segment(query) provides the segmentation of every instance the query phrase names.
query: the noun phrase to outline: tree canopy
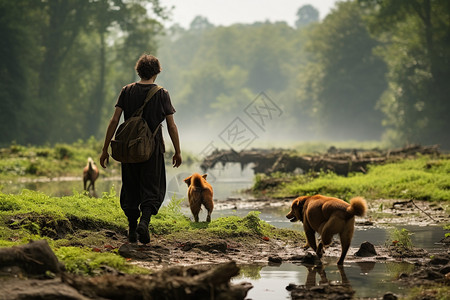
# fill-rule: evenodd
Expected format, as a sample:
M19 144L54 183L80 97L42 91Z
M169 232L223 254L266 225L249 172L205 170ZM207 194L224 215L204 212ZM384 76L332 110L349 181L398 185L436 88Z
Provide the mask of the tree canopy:
M276 107L278 119L259 132L270 133L270 138L299 141L324 139L333 140L386 140L397 146L407 143L439 143L445 148L450 148L447 130L449 126L450 95L450 2L445 0L351 0L338 2L329 15L320 20L318 10L311 5L301 6L295 15L297 19L294 26L281 22L261 22L218 26L203 16L194 17L188 29L176 25L164 29L169 13L157 0L80 0L16 1L0 0L0 129L0 145L13 142L36 144L74 141L92 136L102 137L121 86L137 79L133 66L141 53L157 54L164 69L157 81L169 90L177 112L176 119L182 134L194 134L199 127L217 134L233 120L246 114L262 95Z

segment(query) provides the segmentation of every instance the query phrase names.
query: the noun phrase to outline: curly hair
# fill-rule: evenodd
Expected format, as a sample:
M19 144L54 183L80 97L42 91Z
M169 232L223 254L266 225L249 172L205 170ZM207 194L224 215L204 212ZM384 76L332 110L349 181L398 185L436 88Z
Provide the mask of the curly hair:
M155 75L160 73L161 71L161 67L159 61L155 56L151 55L143 54L138 60L136 64L135 69L141 79L149 79Z

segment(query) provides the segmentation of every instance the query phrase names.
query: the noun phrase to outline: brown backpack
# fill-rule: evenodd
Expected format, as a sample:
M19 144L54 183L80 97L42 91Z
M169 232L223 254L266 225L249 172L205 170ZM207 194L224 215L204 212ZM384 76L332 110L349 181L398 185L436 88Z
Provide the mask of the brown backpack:
M124 163L136 163L143 162L149 159L154 151L155 147L155 138L156 134L162 125L160 123L153 133L148 126L148 124L142 116L143 112L145 106L158 90L162 88L161 86L154 86L148 93L143 105L128 119L120 125L115 135L115 139L111 140L112 157L117 161Z

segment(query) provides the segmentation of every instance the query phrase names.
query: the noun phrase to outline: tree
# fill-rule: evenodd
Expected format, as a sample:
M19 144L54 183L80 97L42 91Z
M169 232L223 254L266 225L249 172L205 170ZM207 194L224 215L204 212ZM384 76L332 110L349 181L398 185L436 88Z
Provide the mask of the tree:
M188 29L195 31L204 31L202 30L213 28L214 26L215 25L211 24L207 18L202 16L196 16L192 21L190 24L190 28Z
M111 89L105 88L117 80L121 84L135 78L133 66L138 56L144 52L156 53L156 37L163 27L156 18L164 20L166 13L157 0L138 1L134 0L59 0L37 1L20 0L12 1L0 0L0 31L2 42L0 64L1 89L0 94L0 123L7 134L0 136L0 143L7 143L13 140L22 143L40 143L62 141L68 142L81 138L85 138L98 133L101 120L101 112L108 97L113 99Z
M308 4L303 6L297 11L297 15L298 19L296 20L295 24L297 28L302 28L312 23L320 21L319 20L319 11L311 5Z
M375 109L377 101L386 87L384 76L386 67L382 60L373 55L372 50L378 45L377 41L370 37L358 6L351 2L343 2L337 4L337 9L325 18L324 22L317 25L308 32L308 40L305 46L311 57L311 62L305 66L300 75L300 93L303 105L309 109L322 136L328 138L346 140L350 139L371 140L380 138L383 129L381 125L382 114Z
M372 33L382 41L383 45L379 47L378 52L388 64L389 68L388 76L389 87L379 105L385 114L385 123L390 129L390 138L402 143L418 142L423 143L438 143L449 149L448 129L450 125L450 103L447 98L450 93L450 67L450 2L443 0L417 0L403 1L387 0L383 1L371 0L359 0L360 5L369 13L368 23Z
M36 71L37 63L40 55L39 51L35 51L37 47L39 33L38 26L29 27L28 24L39 24L42 20L39 13L40 8L38 3L22 0L13 1L1 0L0 5L0 107L0 126L2 133L0 136L0 145L7 144L12 141L21 141L26 135L27 129L26 122L35 122L36 118L27 114L34 109L28 105L27 101L33 94L33 90L28 87L33 82L37 80Z

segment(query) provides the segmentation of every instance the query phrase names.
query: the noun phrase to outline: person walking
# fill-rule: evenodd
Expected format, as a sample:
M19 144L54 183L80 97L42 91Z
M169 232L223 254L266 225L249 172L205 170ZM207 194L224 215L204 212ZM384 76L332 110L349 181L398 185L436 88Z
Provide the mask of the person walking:
M165 147L161 128L155 135L155 149L149 160L139 163L121 163L122 179L122 185L120 195L120 205L128 220L128 241L134 243L138 241L147 245L150 241L149 225L152 215L156 215L164 199L166 191L166 179L164 157ZM103 147L100 159L100 165L105 169L109 161L108 148L119 123L123 111L125 121L129 118L142 106L149 91L154 87L157 76L162 70L158 59L151 55L144 54L138 59L135 68L140 79L138 82L131 83L123 87L118 98L113 115L107 128ZM167 129L175 151L172 160L173 167L179 167L182 162L178 131L173 115L175 111L167 89L160 89L156 93L144 107L143 116L152 132L157 128L159 124L166 120Z

